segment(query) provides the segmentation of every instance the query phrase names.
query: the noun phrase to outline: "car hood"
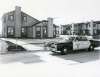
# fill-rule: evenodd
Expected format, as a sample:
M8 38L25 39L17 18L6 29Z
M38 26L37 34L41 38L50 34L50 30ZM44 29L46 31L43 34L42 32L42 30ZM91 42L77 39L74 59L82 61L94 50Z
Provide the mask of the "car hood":
M68 43L73 41L70 40L63 40L56 42L59 43L66 43L64 42Z

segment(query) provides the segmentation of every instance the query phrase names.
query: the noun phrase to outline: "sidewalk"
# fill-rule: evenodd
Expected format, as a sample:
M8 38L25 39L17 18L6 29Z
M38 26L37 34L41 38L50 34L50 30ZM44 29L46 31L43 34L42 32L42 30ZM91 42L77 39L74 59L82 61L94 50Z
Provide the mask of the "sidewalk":
M36 45L30 44L20 40L13 39L9 39L5 38L7 39L3 38L1 39L3 40L10 41L11 42L21 46L27 50L27 51L40 50L44 50L44 47L41 47Z
M19 40L26 43L35 44L44 44L45 42L56 41L60 41L62 39L60 38L54 38L52 39L17 39Z
M44 48L44 44L45 42L56 41L60 41L62 39L60 38L47 39L18 39L4 38L0 38L3 40L9 41L16 44L21 46L27 50L29 51L38 50L36 51L41 50L46 50Z

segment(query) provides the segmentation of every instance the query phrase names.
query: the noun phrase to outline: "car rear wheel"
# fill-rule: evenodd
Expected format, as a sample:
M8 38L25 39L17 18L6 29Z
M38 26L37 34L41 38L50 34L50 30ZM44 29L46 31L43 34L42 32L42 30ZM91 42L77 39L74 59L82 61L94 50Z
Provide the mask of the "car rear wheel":
M92 44L91 46L90 44L89 51L93 51L94 50L94 46Z
M61 55L64 55L68 53L68 49L67 48L63 48L61 52Z

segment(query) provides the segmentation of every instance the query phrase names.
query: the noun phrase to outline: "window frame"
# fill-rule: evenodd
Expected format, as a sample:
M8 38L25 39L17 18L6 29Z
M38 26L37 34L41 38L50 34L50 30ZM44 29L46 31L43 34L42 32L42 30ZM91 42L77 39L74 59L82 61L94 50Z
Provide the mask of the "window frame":
M23 21L26 22L27 22L27 16L23 16Z
M12 26L8 26L7 29L7 36L14 36L15 32L15 28Z
M13 21L14 21L14 15L12 14L8 16L8 20Z

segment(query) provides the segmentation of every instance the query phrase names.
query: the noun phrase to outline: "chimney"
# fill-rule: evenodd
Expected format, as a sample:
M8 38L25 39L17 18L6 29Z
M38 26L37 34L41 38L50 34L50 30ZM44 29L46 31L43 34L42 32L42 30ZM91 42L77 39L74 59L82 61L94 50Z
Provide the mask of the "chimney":
M90 34L93 35L93 23L94 23L92 19L90 23L91 31L90 29Z
M21 7L17 6L15 8L15 37L21 37Z
M53 18L48 17L50 18L46 19L48 20L48 37L51 38L53 37L53 28L54 30L53 25Z

